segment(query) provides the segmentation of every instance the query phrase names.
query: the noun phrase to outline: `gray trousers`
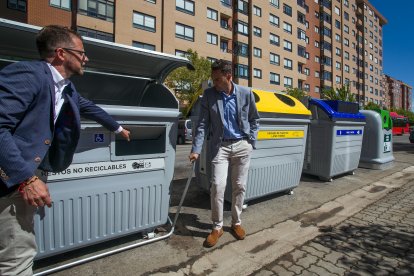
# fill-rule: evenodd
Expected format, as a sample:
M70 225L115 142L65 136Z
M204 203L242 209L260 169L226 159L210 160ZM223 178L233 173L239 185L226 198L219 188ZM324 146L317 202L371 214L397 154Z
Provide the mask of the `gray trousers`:
M210 192L213 228L216 229L223 227L223 213L224 195L226 187L229 167L230 166L232 190L232 225L241 224L241 216L245 193L251 154L252 150L252 146L245 140L241 140L235 143L227 142L223 142L216 156L212 160L212 169L211 188Z
M19 193L16 191L8 195L0 198L0 275L31 275L33 274L32 270L33 260L37 252L37 249L35 240L33 220L36 208L27 204L23 199Z

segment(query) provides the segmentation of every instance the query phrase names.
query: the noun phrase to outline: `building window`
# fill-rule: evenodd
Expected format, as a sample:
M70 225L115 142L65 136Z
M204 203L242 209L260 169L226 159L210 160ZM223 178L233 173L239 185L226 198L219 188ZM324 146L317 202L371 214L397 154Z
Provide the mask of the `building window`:
M289 6L285 4L283 4L283 12L289 16L292 16L292 8Z
M262 77L262 70L256 68L255 67L253 71L253 75L256 79L257 78L261 79Z
M279 46L280 44L280 38L279 36L272 33L271 32L269 36L270 42L271 44Z
M217 11L213 9L207 8L207 18L217 21L218 19L218 13Z
M156 0L145 0L148 2L154 4L156 4Z
M286 50L290 52L292 52L292 43L290 41L284 40L284 45L283 43L284 47L284 50Z
M336 6L335 5L334 12L338 15L340 15L340 9Z
M143 49L155 51L155 45L151 44L143 43L144 42L133 41L132 44L132 46Z
M336 69L340 70L341 68L341 63L337 61L336 64Z
M180 50L177 50L176 48L175 52L175 56L182 57L187 57L188 53L184 51Z
M257 7L258 6L253 6L253 10L254 14L255 15L259 17L263 16L262 15L262 11L261 8Z
M315 85L314 92L316 93L320 93L320 87L316 86Z
M284 31L288 32L288 33L292 34L292 25L286 22L283 22L283 27Z
M248 3L246 1L242 0L238 0L238 11L244 14L248 15L249 11L248 7Z
M207 43L215 45L219 44L218 43L218 36L214 34L207 32Z
M280 85L280 75L272 72L270 72L270 83L273 84Z
M279 0L269 0L270 4L271 5L277 8L279 8Z
M249 57L249 46L247 44L240 42L236 42L234 45L233 53L234 53L239 56Z
M8 0L7 3L7 7L10 9L16 10L24 12L26 12L27 6L27 0Z
M262 36L262 32L261 28L254 26L253 28L253 32L255 36L260 37Z
M194 28L183 24L177 23L176 24L176 37L182 39L192 41L194 41Z
M237 23L237 29L238 33L248 36L249 34L249 28L248 23L246 23L242 21L239 20Z
M148 31L155 32L156 28L156 18L153 16L137 12L134 12L133 15L133 26L136 28L142 29Z
M284 68L287 69L291 70L293 69L292 64L292 60L285 58L284 61Z
M297 52L298 56L305 58L307 58L306 49L306 48L300 45L298 45Z
M279 17L276 16L272 14L269 15L269 20L270 24L275 26L279 27Z
M299 28L297 30L297 37L298 39L306 41L306 32L303 30Z
M114 35L110 33L103 32L82 27L78 27L78 30L77 30L80 35L97 39L101 39L101 40L113 42L114 40Z
M114 21L114 0L79 0L78 3L78 13L97 18L112 22Z
M289 77L284 77L284 87L292 87L293 79Z
M336 20L335 21L335 26L337 29L341 29L341 26L340 21Z
M257 57L261 58L262 56L262 50L259 48L254 47L253 51L254 49L254 56Z
M221 40L220 43L220 48L221 52L225 52L225 53L229 52L228 45L228 40Z
M56 7L59 8L66 9L70 10L71 8L71 0L50 0L50 6Z
M280 65L280 56L276 54L272 53L270 53L270 63L274 65Z
M246 79L248 79L248 67L247 65L237 64L235 66L235 77Z
M194 15L194 2L189 0L176 0L176 10L187 13L193 15Z
M220 1L223 6L227 7L231 7L232 3L231 5L231 0L222 0Z
M305 84L304 86L304 90L307 92L311 91L310 90L310 85L309 84Z

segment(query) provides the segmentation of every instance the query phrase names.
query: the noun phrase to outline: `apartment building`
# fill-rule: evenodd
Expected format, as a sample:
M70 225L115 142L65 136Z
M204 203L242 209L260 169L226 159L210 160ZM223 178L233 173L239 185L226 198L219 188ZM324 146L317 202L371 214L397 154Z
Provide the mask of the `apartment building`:
M234 79L236 83L270 91L282 91L289 87L296 87L308 91L311 96L319 97L325 88L333 88L349 84L352 92L356 94L361 105L371 101L383 105L386 94L381 87L382 69L382 27L388 21L366 0L189 0L0 0L0 17L41 26L49 24L63 24L77 29L82 35L176 55L184 55L189 48L212 60L219 59L231 60L234 65Z
M409 85L388 75L384 75L383 80L383 88L388 96L389 105L386 106L397 109L412 110L412 87Z

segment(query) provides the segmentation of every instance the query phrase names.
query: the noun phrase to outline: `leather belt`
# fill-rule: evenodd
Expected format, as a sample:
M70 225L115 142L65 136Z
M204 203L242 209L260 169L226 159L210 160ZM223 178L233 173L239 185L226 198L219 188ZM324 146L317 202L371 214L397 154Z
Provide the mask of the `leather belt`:
M238 138L226 139L222 139L222 142L233 143L243 140L249 140L245 137L241 137L243 138Z

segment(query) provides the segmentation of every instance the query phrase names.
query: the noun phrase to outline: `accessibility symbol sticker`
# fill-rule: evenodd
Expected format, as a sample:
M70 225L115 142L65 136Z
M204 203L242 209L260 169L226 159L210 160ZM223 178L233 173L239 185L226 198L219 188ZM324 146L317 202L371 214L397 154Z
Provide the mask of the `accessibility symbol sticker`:
M98 133L100 134L94 134L94 142L97 143L104 143L105 139L104 138L104 134L102 133Z

